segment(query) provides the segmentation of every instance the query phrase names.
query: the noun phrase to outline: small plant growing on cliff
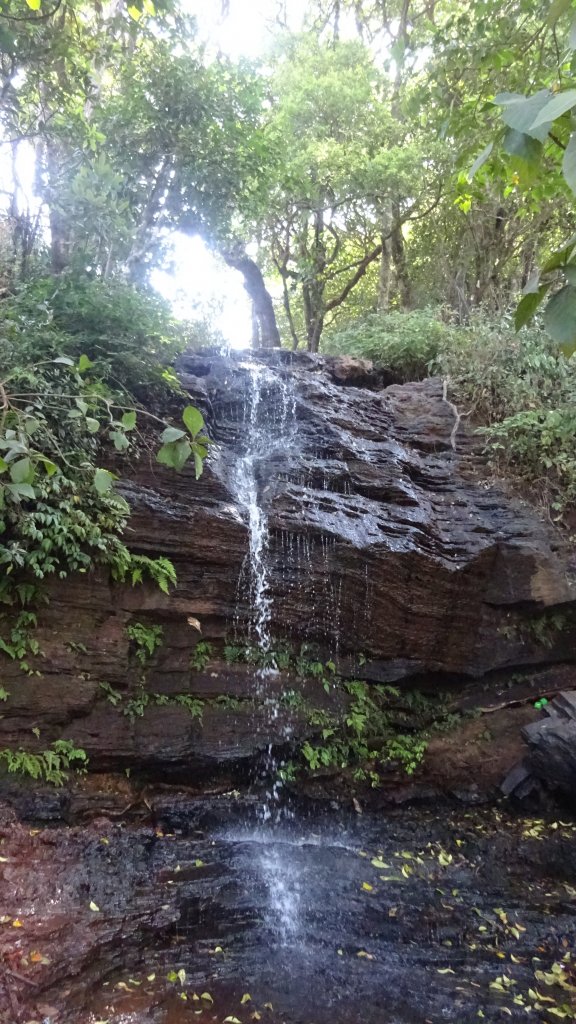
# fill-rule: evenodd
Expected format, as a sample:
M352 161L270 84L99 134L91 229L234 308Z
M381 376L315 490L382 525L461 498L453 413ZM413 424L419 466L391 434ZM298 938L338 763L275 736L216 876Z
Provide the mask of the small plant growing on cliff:
M6 764L9 773L28 776L35 780L41 780L61 787L68 777L68 773L70 769L80 773L86 771L88 760L86 753L82 748L77 748L71 740L55 740L49 748L39 752L31 752L21 749L15 750L8 748L0 750L0 760Z
M190 656L189 663L191 668L197 671L203 671L213 655L213 645L206 641L200 641L195 646Z
M143 666L146 665L153 655L157 648L161 646L163 641L163 630L161 626L157 625L148 626L140 622L129 625L126 629L127 636L135 643L135 653L137 658Z
M428 744L427 740L418 735L410 735L398 734L387 742L383 752L384 758L390 761L399 763L407 775L412 775L421 763L425 755Z
M99 686L109 702L115 707L122 701L122 694L116 690L107 682L100 682Z

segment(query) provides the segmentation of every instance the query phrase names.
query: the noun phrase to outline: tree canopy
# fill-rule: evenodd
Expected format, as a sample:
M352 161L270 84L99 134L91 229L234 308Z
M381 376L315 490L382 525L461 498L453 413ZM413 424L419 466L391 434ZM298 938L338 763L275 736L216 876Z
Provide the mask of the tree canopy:
M146 288L151 269L161 264L171 229L198 235L242 275L254 306L256 343L303 345L317 351L323 338L366 312L440 305L464 323L476 308L502 312L522 297L518 325L532 315L544 294L552 296L544 317L554 337L567 346L574 340L574 282L560 267L570 262L576 149L571 123L575 100L573 47L576 43L572 0L463 0L309 0L299 20L289 4L269 4L269 46L255 59L231 59L201 38L194 16L176 1L9 0L0 11L0 133L7 186L3 195L1 276L8 291L41 272L83 274L97 280L124 278ZM23 161L33 168L33 199L21 186ZM224 18L240 0L232 0L221 9Z

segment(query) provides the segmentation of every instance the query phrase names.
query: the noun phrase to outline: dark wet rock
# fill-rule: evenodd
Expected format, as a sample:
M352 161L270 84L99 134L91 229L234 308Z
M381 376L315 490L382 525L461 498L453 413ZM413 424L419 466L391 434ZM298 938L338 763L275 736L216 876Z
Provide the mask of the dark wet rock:
M576 808L576 691L562 692L545 708L544 717L523 730L523 735L530 748L524 762L529 772L537 779L542 780L553 790L559 790Z
M442 381L432 380L374 390L370 367L347 367L347 387L333 381L344 365L306 354L277 351L256 354L266 371L259 415L269 431L279 431L282 392L290 391L297 427L295 438L256 467L261 499L271 531L267 548L271 633L293 643L312 642L349 677L402 685L459 686L466 679L491 679L493 673L571 662L574 655L573 584L556 537L529 508L483 480L472 439L461 426L453 449L454 412L443 396ZM191 466L176 474L151 461L147 453L133 460L119 488L133 507L128 540L134 551L173 559L179 580L170 596L150 586L116 586L102 573L50 584L51 603L40 610L38 638L43 654L33 664L40 676L26 676L14 662L3 665L2 684L11 692L0 717L0 746L32 747L32 729L40 729L42 747L64 734L89 751L92 770L123 769L184 779L245 771L269 745L310 736L310 717L284 707L276 718L262 702L262 683L253 669L225 663L222 647L228 639L248 640L251 617L246 561L248 540L247 516L235 493L234 472L250 432L246 398L250 380L246 354L226 357L210 351L184 355L179 366L182 382L204 412L215 445L199 482ZM163 644L146 669L145 691L154 696L142 714L127 715L109 698L110 688L122 695L122 707L141 692L142 670L125 628L135 622L163 627ZM327 708L323 690L278 676L277 690L294 687L313 708ZM196 698L204 702L203 724L182 705L164 706L155 696ZM190 659L199 641L213 645L206 669L191 668Z
M535 987L535 969L549 970L576 942L573 890L576 874L574 824L516 819L500 811L459 813L397 812L389 816L315 816L263 827L229 796L219 811L190 800L171 812L167 805L161 826L126 827L101 819L85 829L31 831L13 823L0 831L0 962L0 1022L19 1024L49 1016L52 1024L78 1024L99 1019L115 1024L181 1024L202 1008L193 993L211 992L210 1012L193 1015L204 1022L233 1016L247 1022L255 1011L272 1024L381 1024L382 1020L411 1024L425 1020L475 1024L480 1004L487 1024L498 1024L505 1007L512 1022L526 1020L525 1006L512 998ZM513 992L504 997L490 986L504 972L514 980ZM250 993L249 1007L240 1002L244 993ZM560 992L560 1003L572 997Z

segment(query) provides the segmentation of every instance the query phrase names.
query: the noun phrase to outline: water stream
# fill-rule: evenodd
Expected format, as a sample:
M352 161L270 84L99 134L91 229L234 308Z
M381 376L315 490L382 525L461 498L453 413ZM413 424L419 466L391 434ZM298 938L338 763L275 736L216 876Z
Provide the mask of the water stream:
M284 458L290 453L297 431L295 397L290 378L257 363L247 361L242 368L247 372L248 384L244 417L244 452L235 465L232 478L234 491L240 506L246 508L248 525L247 571L243 575L248 579L249 609L248 635L259 650L264 663L272 648L270 574L268 561L269 533L264 494L272 482L263 478L262 472L278 455ZM262 767L262 773L268 784L261 807L261 817L264 822L280 814L279 799L281 784L274 749L269 746ZM277 673L277 667L272 663L255 669L255 692L260 704L266 708L270 719L278 718L278 696L269 685ZM271 876L270 863L264 870ZM281 929L290 927L284 921Z

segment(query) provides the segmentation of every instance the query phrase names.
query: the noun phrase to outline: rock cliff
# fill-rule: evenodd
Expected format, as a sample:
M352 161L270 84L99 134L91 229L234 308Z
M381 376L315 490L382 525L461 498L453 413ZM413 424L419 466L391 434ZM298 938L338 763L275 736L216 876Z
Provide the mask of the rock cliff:
M33 747L32 729L39 729L43 745L64 734L86 749L92 772L130 770L153 782L176 780L196 786L216 777L234 784L270 744L287 745L314 733L316 726L296 706L271 717L252 668L223 658L224 644L249 643L251 624L247 515L235 482L235 465L245 452L253 425L247 411L248 357L266 367L258 416L271 433L278 429L280 393L288 387L296 429L290 443L256 465L259 499L266 516L267 597L272 635L295 644L313 644L346 676L432 691L447 687L456 695L482 694L481 703L497 710L509 685L520 685L519 702L554 687L555 665L569 690L574 654L574 575L554 533L530 509L490 481L472 435L461 425L454 441L455 417L439 380L385 387L369 367L285 352L223 355L207 351L183 356L178 368L182 385L202 411L215 444L199 482L188 465L180 474L163 468L146 455L133 459L119 488L132 506L128 543L136 551L173 560L179 583L169 596L151 588L113 585L104 575L80 576L52 586L50 603L40 612L38 636L43 654L33 666L41 675L24 676L13 662L2 664L2 683L10 693L0 720L0 746ZM133 622L163 627L163 641L146 668L145 692L153 695L142 713L126 713L126 702L142 692L142 670L126 628ZM331 695L279 673L268 684L277 691L295 686L319 709L330 707ZM46 803L59 815L69 796L59 794ZM525 709L509 737L536 714ZM434 785L450 788L447 778Z

